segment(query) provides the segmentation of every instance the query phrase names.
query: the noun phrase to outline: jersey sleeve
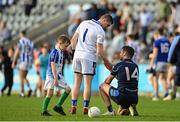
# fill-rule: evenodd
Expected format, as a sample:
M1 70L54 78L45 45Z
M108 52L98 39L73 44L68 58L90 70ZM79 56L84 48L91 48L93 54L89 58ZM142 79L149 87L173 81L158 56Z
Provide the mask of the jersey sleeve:
M50 53L50 62L57 62L58 60L58 51L55 49L51 51L53 52Z
M76 33L80 33L80 29L83 25L84 22L82 22L77 28L75 32Z
M19 48L20 50L21 46L21 40L19 40L17 44L17 48Z
M156 40L154 43L154 47L157 48L159 47L159 43L157 42L160 42Z
M96 32L98 33L97 36L97 43L103 44L103 43L105 39L105 32L104 34L101 30L100 32Z
M114 65L111 71L111 75L116 76L118 74L119 68L122 66L120 64L116 64L115 67Z

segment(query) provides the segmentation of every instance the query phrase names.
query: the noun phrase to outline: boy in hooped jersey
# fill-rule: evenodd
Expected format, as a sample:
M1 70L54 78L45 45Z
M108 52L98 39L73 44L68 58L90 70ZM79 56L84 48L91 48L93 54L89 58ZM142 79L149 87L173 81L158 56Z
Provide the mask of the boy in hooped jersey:
M63 104L65 100L68 96L71 91L71 88L70 88L62 75L62 71L63 57L63 52L67 47L70 43L70 41L66 36L62 35L60 35L57 40L55 49L52 50L49 57L48 66L46 74L46 78L45 82L44 89L47 90L47 94L43 102L42 111L41 115L44 116L51 116L50 112L49 114L47 110L47 109L52 96L53 96L54 88L55 87L60 90L60 89L64 89L65 90L64 92L59 99L56 105L53 109L55 111L60 114L65 116L66 115L64 111L63 112L62 104Z

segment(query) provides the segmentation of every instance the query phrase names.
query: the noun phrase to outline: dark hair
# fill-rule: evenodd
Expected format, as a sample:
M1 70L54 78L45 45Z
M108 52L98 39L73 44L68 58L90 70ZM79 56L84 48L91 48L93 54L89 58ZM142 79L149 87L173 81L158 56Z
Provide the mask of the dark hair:
M157 32L161 35L163 35L164 29L163 28L159 28Z
M100 19L105 19L111 23L112 25L113 23L113 19L111 15L109 14L105 14L101 16Z
M122 47L123 52L127 52L126 53L129 58L132 58L134 56L134 52L135 52L133 48L129 46L126 46Z
M134 34L130 34L126 36L130 38L133 39L134 39L135 35Z
M26 31L24 30L23 29L20 33L24 35L26 35Z
M57 42L60 41L63 43L67 43L70 44L70 41L68 37L64 35L60 35L57 40Z

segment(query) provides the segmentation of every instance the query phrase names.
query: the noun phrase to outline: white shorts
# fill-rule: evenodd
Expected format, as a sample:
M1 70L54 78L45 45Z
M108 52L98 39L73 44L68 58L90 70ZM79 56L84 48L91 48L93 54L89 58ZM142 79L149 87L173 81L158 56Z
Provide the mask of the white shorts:
M156 67L155 69L157 73L164 73L168 72L168 65L169 67L168 63L164 62L157 62Z
M73 69L75 73L80 73L84 75L95 75L96 63L97 62L90 61L85 59L75 58L73 60Z
M19 65L19 69L22 70L28 71L31 67L32 65L30 63L24 62L20 62Z
M55 87L54 84L54 79L52 77L48 77L47 75L44 86L44 90L53 89L54 89L54 86L56 90L61 90L66 88L69 87L66 81L63 76L60 76L60 80L58 80L59 84L59 85Z

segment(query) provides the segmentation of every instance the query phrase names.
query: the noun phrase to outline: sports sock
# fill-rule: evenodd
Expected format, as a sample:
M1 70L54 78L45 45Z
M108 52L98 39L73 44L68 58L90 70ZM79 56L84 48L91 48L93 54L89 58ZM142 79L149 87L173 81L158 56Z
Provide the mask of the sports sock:
M60 97L57 104L58 107L61 107L64 102L68 96L70 94L65 92L60 96Z
M42 112L46 111L49 104L51 98L47 97L45 97L43 102L42 111Z
M113 111L112 105L111 105L107 107L108 111L111 112Z
M72 100L72 107L76 107L77 105L77 100Z
M159 97L158 92L154 91L154 97Z
M88 108L89 106L89 102L91 101L87 100L84 100L84 108Z

